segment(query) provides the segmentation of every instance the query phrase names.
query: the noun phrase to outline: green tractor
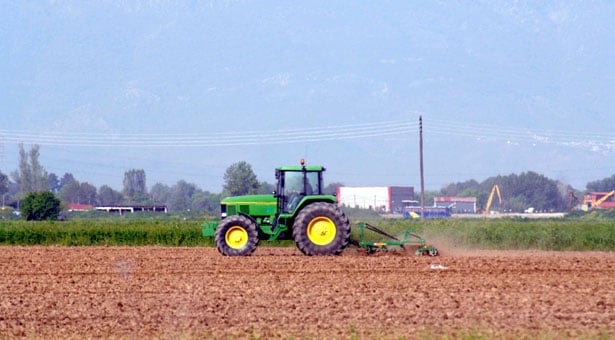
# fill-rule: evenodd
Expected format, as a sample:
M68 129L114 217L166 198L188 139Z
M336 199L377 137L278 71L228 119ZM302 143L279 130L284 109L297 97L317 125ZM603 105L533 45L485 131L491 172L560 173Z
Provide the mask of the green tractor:
M300 166L282 166L275 170L277 185L276 191L269 195L256 195L229 197L221 200L221 221L203 224L203 236L214 237L218 252L228 256L247 256L254 252L260 240L273 240L292 239L300 251L306 255L339 255L350 242L351 229L349 219L338 206L335 196L324 194L323 175L325 168L321 166L307 166L302 159Z

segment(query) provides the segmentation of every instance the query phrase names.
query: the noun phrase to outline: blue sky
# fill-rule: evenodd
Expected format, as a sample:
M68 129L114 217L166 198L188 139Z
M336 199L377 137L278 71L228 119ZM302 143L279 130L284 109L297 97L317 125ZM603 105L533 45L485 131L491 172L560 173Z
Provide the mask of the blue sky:
M146 170L148 187L157 182L173 184L182 178L212 192L221 192L224 170L235 161L248 161L261 180L272 182L274 167L296 163L304 156L308 163L326 165L328 180L356 186L407 185L419 187L418 116L424 119L426 189L437 190L448 183L532 171L583 189L588 182L615 175L615 25L615 1L561 1L539 2L495 1L390 1L368 2L332 1L18 1L0 3L0 169L7 174L17 168L17 143L41 145L41 162L49 173L71 172L79 181L121 189L124 171L135 168Z

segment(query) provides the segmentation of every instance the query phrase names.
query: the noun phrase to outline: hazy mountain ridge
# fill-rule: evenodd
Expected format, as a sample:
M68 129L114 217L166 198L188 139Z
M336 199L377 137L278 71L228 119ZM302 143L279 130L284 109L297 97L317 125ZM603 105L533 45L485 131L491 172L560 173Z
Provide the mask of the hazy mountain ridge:
M0 99L6 104L0 122L8 130L85 132L117 134L146 133L197 133L262 131L264 136L284 129L407 119L415 121L420 113L426 121L427 167L433 175L430 185L530 170L572 182L576 186L611 175L614 161L611 127L615 72L615 31L610 23L615 7L611 2L559 2L544 4L509 2L430 3L302 4L283 3L274 5L248 1L174 2L142 1L138 2L27 2L3 3L0 48L3 62ZM224 167L243 158L262 171L297 160L304 153L338 171L338 182L350 177L353 184L417 184L417 135L399 136L399 146L385 138L303 144L173 151L163 150L113 150L43 147L47 167L56 172L71 171L51 155L74 159L73 168L99 164L99 173L89 180L100 185L120 176L124 169L143 167L157 179L171 174L209 185L220 185ZM445 133L434 134L428 129L430 120L489 124L494 129L502 127L570 131L575 134L567 141L552 143L508 141L504 131L496 138L479 140ZM605 133L583 144L577 132ZM190 166L213 172L201 180L199 171L181 170ZM6 145L7 160L15 160L16 146ZM358 164L365 167L365 175L353 175ZM203 163L184 164L185 158L199 159ZM591 144L604 139L598 150ZM157 174L147 166L159 166Z

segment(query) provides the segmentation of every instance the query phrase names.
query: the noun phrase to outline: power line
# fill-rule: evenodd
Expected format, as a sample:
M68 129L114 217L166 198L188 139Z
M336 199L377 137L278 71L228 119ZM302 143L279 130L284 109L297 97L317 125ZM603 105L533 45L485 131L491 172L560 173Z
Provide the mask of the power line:
M295 129L283 129L264 132L260 130L244 131L239 133L226 131L201 133L132 133L125 134L115 133L51 132L34 133L30 131L0 130L4 142L15 143L21 142L34 144L55 146L92 147L129 147L144 148L185 147L215 147L323 142L328 141L358 139L414 134L418 127L417 123L406 120L393 120L354 124L333 125ZM524 128L433 119L427 119L424 123L429 134L434 134L467 138L477 141L498 141L515 144L547 144L606 152L615 151L615 134L579 131L548 130L532 128Z
M469 138L479 141L502 141L507 143L520 144L548 144L566 147L583 148L595 151L605 151L603 152L615 151L615 134L599 133L580 131L546 130L531 128L519 128L482 124L475 124L462 122L446 121L436 119L424 122L428 125L430 133Z
M42 145L61 146L104 147L210 147L256 145L298 143L339 140L378 137L393 135L406 134L416 129L416 123L405 121L386 121L369 123L282 130L268 131L221 132L201 134L192 133L178 134L113 134L91 133L67 133L51 132L35 133L23 131L0 130L9 142L25 142Z

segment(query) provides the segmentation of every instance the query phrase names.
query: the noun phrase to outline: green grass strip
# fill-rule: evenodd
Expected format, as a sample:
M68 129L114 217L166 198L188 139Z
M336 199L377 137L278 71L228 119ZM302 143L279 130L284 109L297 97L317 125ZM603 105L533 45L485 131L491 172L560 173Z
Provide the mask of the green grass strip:
M75 246L138 246L149 245L172 246L209 246L213 244L212 240L202 237L200 223L192 221L187 222L175 221L144 221L77 220L66 222L28 222L22 221L0 222L0 245L52 245Z
M538 249L542 250L615 251L615 219L580 219L568 218L543 220L511 218L492 219L488 218L462 219L445 219L420 221L409 219L389 219L371 220L370 223L394 235L403 235L404 231L411 230L424 237L429 244L438 241L475 249ZM140 220L77 219L63 222L46 221L42 222L10 221L0 221L0 245L52 245L75 246L143 246L148 245L171 246L213 246L213 239L203 237L201 233L201 221L187 220L160 220L146 219ZM292 241L261 242L260 246L293 246ZM376 241L383 240L382 236L366 231L364 236L366 241ZM353 223L352 238L359 239L357 227Z

